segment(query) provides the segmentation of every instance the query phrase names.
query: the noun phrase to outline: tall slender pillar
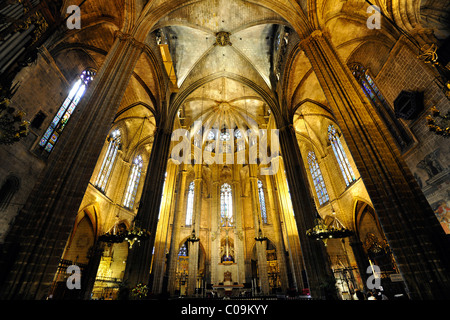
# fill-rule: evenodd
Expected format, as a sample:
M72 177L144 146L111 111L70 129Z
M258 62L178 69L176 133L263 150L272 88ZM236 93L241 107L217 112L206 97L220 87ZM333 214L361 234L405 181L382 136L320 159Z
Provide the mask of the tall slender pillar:
M170 227L170 217L175 200L176 172L178 166L174 164L172 160L168 160L167 175L165 181L163 193L163 199L160 208L158 224L156 235L153 261L151 271L153 281L152 290L152 294L161 294L162 290L166 263L166 251L168 250L168 246Z
M314 227L314 223L317 213L308 184L308 179L294 129L292 123L284 122L278 124L281 151L285 167L296 224L298 231L307 280L312 297L318 299L337 299L337 293L332 287L323 286L334 278L332 273L327 254L322 242L310 239L306 235L306 231Z
M176 282L177 260L179 250L180 242L181 220L183 216L183 211L185 210L186 182L188 173L187 168L187 164L180 164L180 177L178 193L177 200L177 206L175 212L173 223L172 234L170 246L169 258L167 270L166 272L168 280L168 288L167 290L170 295L174 295L176 289Z
M281 282L281 288L283 292L286 292L288 285L287 267L285 253L285 247L283 242L282 233L279 217L276 213L275 207L276 205L274 200L271 176L265 176L266 185L267 193L267 201L266 205L269 204L267 208L271 218L274 231L276 244L277 254L277 261L279 266Z
M126 267L124 275L124 279L131 288L140 283L148 284L150 277L150 268L153 257L152 251L154 246L163 186L171 141L171 132L167 126L157 128L152 148L143 190L139 206L138 212L135 218L136 225L151 232L149 239L133 246L128 255Z
M294 216L290 194L286 181L284 165L281 157L279 156L272 161L278 161L279 170L273 177L276 188L277 204L279 206L281 214L279 215L279 219L281 219L283 233L284 233L286 245L289 254L288 256L288 260L291 279L290 287L298 290L304 288L302 277L302 272L304 268L297 228Z
M194 205L193 224L193 228L196 237L200 237L200 223L202 204L202 164L194 164ZM200 240L195 242L189 242L189 267L188 278L187 295L190 296L194 294L197 282L198 271L199 255L199 244Z
M237 265L238 274L234 276L235 281L239 283L245 282L245 249L246 251L245 243L243 240L243 226L242 195L241 185L240 180L240 169L243 166L239 164L233 164L232 174L233 178L232 182L233 198L233 207L235 220L234 237L234 242L235 262Z
M220 245L221 231L219 227L220 221L220 188L219 177L217 167L212 169L214 169L213 174L214 176L212 184L212 202L211 227L211 280L212 284L218 284L219 282L218 266L220 262Z
M356 263L357 263L358 270L364 285L366 284L368 278L367 269L370 265L366 255L364 251L362 243L356 237L352 237L350 243Z
M250 188L252 204L252 210L254 219L255 237L260 236L259 231L262 230L261 221L261 214L260 210L257 180L256 176L258 168L256 164L249 164L249 172ZM261 291L263 295L268 295L270 290L268 278L268 271L266 251L266 241L256 241L256 248L258 263L258 269Z
M22 210L19 212L11 231L5 240L6 255L1 257L3 266L9 266L6 270L2 268L1 274L7 275L0 287L0 299L42 299L46 297L75 220L77 212L115 115L135 66L145 46L128 35L117 32L117 37L102 67L86 92L47 161L47 164Z
M412 299L450 298L450 257L448 241L445 234L436 217L401 155L387 129L356 81L348 68L341 60L327 35L317 30L300 43L309 59L354 159L375 209L380 222Z

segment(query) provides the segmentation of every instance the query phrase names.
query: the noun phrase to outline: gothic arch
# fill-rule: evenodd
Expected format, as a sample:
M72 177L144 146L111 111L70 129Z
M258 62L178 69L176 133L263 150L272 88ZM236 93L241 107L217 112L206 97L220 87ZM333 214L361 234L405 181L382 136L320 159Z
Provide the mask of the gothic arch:
M240 75L235 74L231 74L227 72L220 72L203 77L191 84L186 88L181 91L175 98L172 102L169 109L169 119L175 119L178 110L191 93L208 83L217 79L224 78L234 80L241 83L255 91L267 104L274 115L274 116L279 115L279 109L278 105L272 96L263 88L252 81L249 80Z

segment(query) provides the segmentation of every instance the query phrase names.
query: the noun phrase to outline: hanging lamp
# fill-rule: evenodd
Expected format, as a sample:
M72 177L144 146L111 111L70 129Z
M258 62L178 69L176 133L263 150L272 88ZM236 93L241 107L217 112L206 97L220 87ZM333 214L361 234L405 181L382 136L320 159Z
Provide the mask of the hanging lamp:
M314 227L306 231L306 235L310 238L314 240L322 240L325 246L327 246L327 240L329 239L344 238L353 235L353 231L347 229L341 225L340 226L334 217L332 224L326 226L324 219L322 219L317 210L315 206L314 201L312 201L314 205L316 213L316 217L314 221L315 224ZM308 136L311 147L313 146L311 138L306 123L305 116L302 114L303 119L306 132ZM330 200L331 209L333 216L337 214L336 213Z

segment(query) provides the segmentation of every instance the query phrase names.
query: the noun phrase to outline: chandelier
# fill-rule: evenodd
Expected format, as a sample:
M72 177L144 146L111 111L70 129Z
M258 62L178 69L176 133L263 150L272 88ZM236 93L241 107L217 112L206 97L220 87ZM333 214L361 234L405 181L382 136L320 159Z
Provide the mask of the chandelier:
M255 238L256 241L261 242L268 240L268 238L263 235L261 228L259 228L258 234Z
M200 240L195 234L195 229L193 229L191 235L187 238L187 242L188 241L192 243L197 242Z
M127 231L128 230L117 230L117 224L115 224L111 231L105 233L98 238L99 241L111 244L117 243L121 243L125 241L129 243L130 250L136 242L139 243L148 239L151 233L145 229L139 227L133 226L131 230Z
M125 239L125 237L127 233L126 231L117 231L116 229L116 225L115 225L112 230L111 232L107 232L99 237L98 239L99 241L111 244L118 243L122 243Z
M421 60L425 63L432 65L439 74L443 85L442 89L446 97L450 100L450 68L441 64L438 60L437 50L437 46L434 44L426 44L420 48L420 53L418 57Z
M16 112L15 108L9 106L11 101L8 99L3 99L0 103L0 144L12 144L20 140L20 138L27 136L29 132L28 129L29 122L22 119L26 114L22 111L18 111Z
M143 229L139 227L133 227L125 236L124 240L126 240L129 244L129 248L131 249L136 242L139 243L146 240L150 237L150 232L145 229Z
M327 240L330 239L344 238L353 235L353 232L350 230L338 225L336 220L334 220L333 225L326 225L324 220L320 217L315 219L315 225L313 228L306 231L306 235L310 238L316 240L322 240L325 246L327 246Z

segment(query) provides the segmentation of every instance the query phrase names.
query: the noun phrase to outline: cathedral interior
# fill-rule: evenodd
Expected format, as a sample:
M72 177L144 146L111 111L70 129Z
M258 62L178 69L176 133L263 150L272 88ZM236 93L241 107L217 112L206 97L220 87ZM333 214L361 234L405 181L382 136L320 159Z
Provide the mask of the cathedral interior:
M21 0L0 2L0 300L116 300L185 297L207 299L273 297L288 299L354 300L357 292L381 292L389 299L425 300L450 298L450 155L449 151L450 81L450 3L445 0L167 0Z

